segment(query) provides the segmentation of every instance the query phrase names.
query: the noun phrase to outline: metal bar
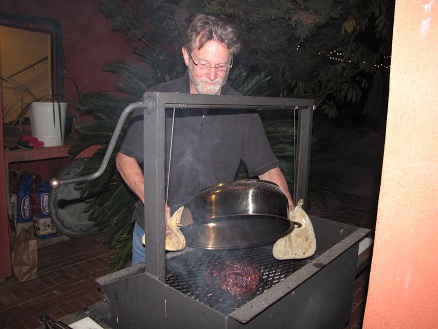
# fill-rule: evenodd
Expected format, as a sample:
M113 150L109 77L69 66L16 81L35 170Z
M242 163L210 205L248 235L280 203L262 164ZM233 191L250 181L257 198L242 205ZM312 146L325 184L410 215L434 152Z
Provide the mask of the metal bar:
M237 108L276 110L282 109L299 110L299 129L300 141L306 144L298 149L298 157L297 174L301 178L294 184L295 196L306 200L309 161L304 158L310 154L311 127L313 104L313 100L309 99L279 98L268 97L195 95L191 94L146 92L143 96L144 114L144 156L145 207L146 261L146 272L157 277L160 281L165 282L165 223L164 206L165 200L164 185L165 179L164 175L165 155L165 108L183 109L188 108L219 108L228 109Z
M165 281L165 210L164 212L165 198L164 190L165 174L164 166L165 160L165 103L159 94L149 95L145 94L143 98L143 103L148 106L144 110L144 180L145 192L144 199L145 215L144 222L146 241L145 249L146 257L146 271L163 282Z
M46 56L34 62L19 70L8 76L7 77L7 78L11 78L37 65L38 64L43 62L47 60L48 58L48 56Z
M209 95L198 95L178 93L166 93L148 92L150 93L145 93L143 99L150 96L156 98L158 94L165 104L165 108L214 108L235 108L258 109L266 109L270 110L289 109L303 110L310 109L313 105L313 99L307 99L289 98L267 97L243 96Z
M305 209L307 201L308 180L309 176L311 143L313 111L313 101L309 106L308 110L298 112L298 117L297 148L295 163L294 189L293 194L293 199L296 204L299 199L303 199L303 208Z
M55 25L56 27L52 33L51 42L52 43L51 48L52 58L56 58L52 62L52 77L53 83L56 87L56 91L53 91L53 97L57 97L60 99L64 98L64 78L65 80L64 71L64 61L63 38L63 33L61 25L59 23ZM54 86L51 87L54 89Z

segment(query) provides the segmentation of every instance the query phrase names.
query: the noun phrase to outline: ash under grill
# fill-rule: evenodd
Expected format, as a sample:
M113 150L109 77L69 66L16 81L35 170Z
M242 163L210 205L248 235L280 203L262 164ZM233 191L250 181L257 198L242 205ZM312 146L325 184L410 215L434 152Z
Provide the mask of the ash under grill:
M194 250L179 255L168 260L166 267L166 284L225 315L229 314L255 297L261 294L312 261L318 255L316 254L311 258L300 260L277 261L272 254L272 245L261 247L228 251ZM260 268L262 274L258 288L256 293L243 299L235 299L228 293L220 289L210 286L205 283L205 275L207 268L213 264L217 259L228 260L250 260L255 262Z

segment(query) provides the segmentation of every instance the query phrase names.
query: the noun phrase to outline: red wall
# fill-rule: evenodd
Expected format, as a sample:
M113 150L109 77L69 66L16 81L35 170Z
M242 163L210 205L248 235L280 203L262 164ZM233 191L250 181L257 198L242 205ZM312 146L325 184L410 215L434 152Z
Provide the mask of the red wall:
M49 18L57 20L62 25L64 40L65 69L65 76L74 79L82 93L97 91L114 91L115 77L110 73L103 72L106 62L122 59L140 63L132 53L132 49L123 34L111 31L111 21L103 16L99 10L98 0L77 0L73 1L63 0L1 0L0 5L0 11ZM75 96L75 90L72 83L66 78L65 82L65 96Z

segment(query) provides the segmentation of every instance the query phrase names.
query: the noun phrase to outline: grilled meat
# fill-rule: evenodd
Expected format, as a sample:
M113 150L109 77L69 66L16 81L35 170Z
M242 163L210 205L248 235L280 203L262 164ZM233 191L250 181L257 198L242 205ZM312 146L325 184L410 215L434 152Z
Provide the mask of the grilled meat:
M248 260L217 260L205 270L205 280L207 284L216 288L219 288L228 293L235 299L242 299L254 294L257 290L261 276L261 271L259 267L255 262Z

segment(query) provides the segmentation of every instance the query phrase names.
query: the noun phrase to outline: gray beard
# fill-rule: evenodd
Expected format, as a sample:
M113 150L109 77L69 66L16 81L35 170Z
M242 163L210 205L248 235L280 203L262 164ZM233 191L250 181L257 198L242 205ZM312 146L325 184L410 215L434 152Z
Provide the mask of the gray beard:
M192 74L192 70L190 67L188 71L191 83L193 84L198 93L199 94L218 95L223 87L227 81L229 70L227 72L222 81L218 82L216 82L213 88L204 89L204 85L201 80L196 81L193 77Z

